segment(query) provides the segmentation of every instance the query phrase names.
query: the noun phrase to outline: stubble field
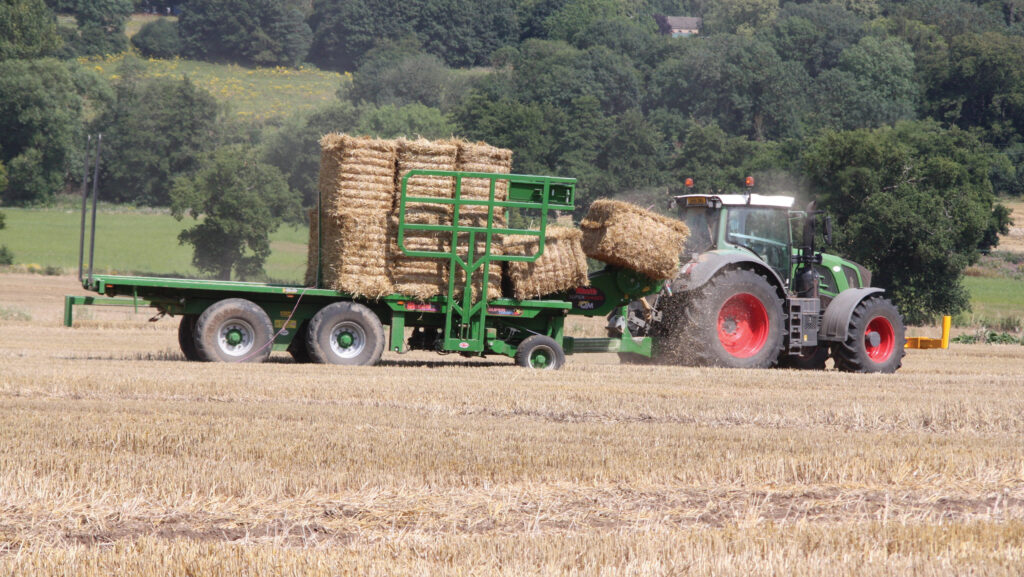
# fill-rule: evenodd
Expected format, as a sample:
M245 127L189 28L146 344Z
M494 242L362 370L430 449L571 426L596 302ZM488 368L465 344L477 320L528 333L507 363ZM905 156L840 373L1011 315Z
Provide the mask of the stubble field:
M1020 575L1024 563L1024 346L954 345L949 351L910 351L900 372L890 376L620 366L612 355L575 356L560 373L528 372L500 359L483 363L433 355L386 356L381 367L352 369L292 364L286 355L257 366L185 363L177 350L174 321L96 309L71 330L60 326L62 294L81 294L72 278L0 274L0 307L9 312L0 323L0 574L47 575L524 575L528 574L733 575Z

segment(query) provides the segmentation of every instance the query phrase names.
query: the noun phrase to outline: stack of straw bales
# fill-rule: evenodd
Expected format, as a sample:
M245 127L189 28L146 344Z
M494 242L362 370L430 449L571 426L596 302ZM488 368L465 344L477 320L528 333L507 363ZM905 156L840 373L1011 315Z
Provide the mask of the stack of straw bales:
M546 237L543 254L534 262L507 262L508 276L515 298L521 300L540 297L569 290L576 287L589 285L587 260L581 245L582 232L577 229L563 226L549 226L546 230ZM538 238L530 236L510 235L504 239L505 254L523 256L536 254L539 245Z
M457 170L465 172L500 174L509 174L512 168L512 150L498 148L482 142L472 143L460 141L457 159ZM462 178L460 195L462 199L480 200L488 200L490 196L490 179ZM480 205L464 205L460 210L460 226L487 227L488 207ZM491 299L501 297L501 262L491 262L489 270L487 297ZM504 201L508 200L508 181L500 180L495 182L494 201ZM505 207L495 207L493 215L493 228L504 228L507 224ZM483 254L486 249L486 235L477 233L474 244L474 254L478 255ZM503 255L501 235L492 235L491 255ZM467 257L469 237L459 238L460 256ZM474 291L482 283L482 268L474 274ZM457 278L459 287L465 285L465 272L460 270Z
M679 269L678 256L690 231L683 222L662 216L628 203L601 198L593 203L581 225L583 232L582 246L586 255L601 261L637 271L655 280L666 280L675 278Z
M397 242L399 214L398 200L401 194L402 180L410 170L457 170L458 142L400 139L397 143L397 158L394 188L394 207L390 220L391 227L388 260L388 272L395 292L421 300L446 293L448 284L447 261L441 258L420 258L406 256L400 249ZM406 190L407 197L454 198L454 178L420 175L409 178ZM406 222L412 224L431 224L446 225L451 223L452 205L408 202L406 206ZM407 230L404 243L406 249L440 252L448 252L450 248L450 233L415 230Z
M310 215L310 239L306 283L312 287L319 277L321 286L363 297L376 298L396 292L421 300L447 293L449 274L447 258L407 257L399 248L397 240L402 178L411 170L437 170L508 174L512 167L512 152L485 144L451 140L439 141L400 139L396 141L359 138L335 133L323 136L320 178L321 207ZM454 198L455 178L421 175L412 177L407 184L407 197ZM453 220L452 205L407 202L405 217L408 224L452 225ZM405 249L447 254L451 245L451 233L406 230ZM462 179L461 195L465 199L484 200L490 199L490 181L486 179ZM488 214L487 206L462 206L459 225L486 227ZM501 297L501 262L493 262L489 270L488 299ZM493 199L504 202L508 197L508 181L497 181ZM505 208L495 207L492 225L498 229L506 226ZM474 255L482 255L486 247L486 234L477 233L474 242ZM503 248L501 235L493 235L491 255L501 255ZM464 234L458 240L462 257L468 256L469 238ZM465 285L464 272L458 271L457 286ZM479 295L479 279L474 287L474 296Z
M394 204L394 184L396 149L394 142L333 133L324 136L320 142L322 153L319 185L321 196L321 284L334 290L377 299L392 292L392 283L387 273L388 219Z

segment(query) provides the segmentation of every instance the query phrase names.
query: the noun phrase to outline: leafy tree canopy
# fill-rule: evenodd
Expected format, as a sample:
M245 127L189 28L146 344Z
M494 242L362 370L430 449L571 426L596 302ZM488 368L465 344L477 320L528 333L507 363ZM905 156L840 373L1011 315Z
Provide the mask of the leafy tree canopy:
M270 252L269 235L277 229L281 220L289 216L295 218L299 208L298 197L290 192L284 177L278 169L260 161L254 151L238 146L220 148L211 156L205 158L195 176L175 178L172 193L172 214L180 221L186 214L197 220L202 216L202 220L179 235L179 243L194 246L193 264L202 272L227 281L233 270L237 278L250 279L263 274L263 265Z
M962 271L979 257L979 247L993 228L1006 228L1005 216L994 210L994 200L988 175L993 151L973 134L957 129L945 129L932 122L902 122L891 128L827 133L813 140L803 156L803 170L812 188L836 218L837 244L841 252L874 270L873 283L888 290L911 323L923 322L938 315L959 313L968 307L968 294L962 283Z
M57 22L55 16L42 0L6 0L0 3L0 61L15 58L33 58L54 55L60 47L62 42L57 30Z
M314 35L309 59L321 67L342 71L354 71L362 64L364 55L379 43L413 37L426 51L442 58L451 66L461 66L487 64L491 53L517 39L519 29L514 4L503 0L408 0L401 2L386 0L315 0L309 21Z
M166 19L159 19L146 24L132 37L131 42L143 56L166 59L176 57L181 52L181 44L177 23Z
M180 80L168 78L138 79L124 73L117 89L117 100L112 109L100 120L104 130L104 182L114 200L166 207L170 201L170 185L175 176L191 174L198 167L199 159L209 151L216 142L217 103L207 91L194 85L188 78Z
M298 3L291 0L204 0L185 4L179 20L179 31L184 53L195 58L211 60L223 60L261 66L295 66L304 61L310 46L312 34Z
M0 62L0 161L7 165L9 185L3 196L5 204L34 204L47 202L62 188L70 157L82 134L82 101L66 65L56 60L44 59L40 60L11 60Z

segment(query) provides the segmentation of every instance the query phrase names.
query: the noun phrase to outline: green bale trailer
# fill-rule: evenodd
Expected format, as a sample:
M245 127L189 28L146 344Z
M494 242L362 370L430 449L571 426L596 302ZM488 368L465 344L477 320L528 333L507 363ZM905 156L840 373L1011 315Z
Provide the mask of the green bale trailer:
M488 277L492 262L509 261L533 262L542 255L550 210L573 210L576 180L546 176L507 175L446 171L410 171L403 179L399 210L398 245L408 257L447 259L450 271L447 294L421 301L397 293L377 299L366 299L316 286L92 274L92 248L88 276L79 271L83 287L99 296L67 296L65 302L65 325L72 326L75 306L123 306L155 308L159 314L180 318L179 343L186 359L199 361L262 362L275 350L288 351L296 361L351 365L372 365L378 363L385 348L396 353L419 349L470 356L502 355L513 358L519 366L554 370L564 365L566 355L591 352L617 352L645 356L651 355L651 337L634 337L627 329L610 338L576 338L565 334L566 316L626 316L629 302L663 291L664 285L627 269L607 267L590 275L590 285L538 300L488 299ZM408 179L421 175L451 177L455 182L455 194L449 199L407 196ZM406 220L407 203L451 205L452 224L413 224ZM495 236L522 235L539 238L538 251L526 256L491 254ZM431 231L451 235L450 249L439 252L407 250L404 240L409 231ZM533 210L535 224L530 227L496 226L496 208ZM490 198L481 200L461 198L462 182L466 178L490 180ZM486 207L489 216L481 226L460 226L460 212L467 206ZM508 182L507 200L495 200L496 183ZM83 240L86 205L83 195ZM476 299L470 284L479 285ZM92 226L95 238L95 209Z

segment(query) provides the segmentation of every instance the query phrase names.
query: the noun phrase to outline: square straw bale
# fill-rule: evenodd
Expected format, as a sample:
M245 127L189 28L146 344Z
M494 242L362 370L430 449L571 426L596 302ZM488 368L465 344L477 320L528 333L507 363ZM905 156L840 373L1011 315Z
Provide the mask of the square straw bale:
M562 292L578 287L589 285L587 260L581 245L583 234L579 229L561 226L549 226L546 230L544 252L537 260L531 263L519 262L507 262L506 267L514 298L521 300L535 298ZM538 251L539 238L529 236L509 235L504 242L504 254L524 256L534 254Z
M404 254L398 244L398 216L394 215L389 220L388 240L389 246L387 265L388 276L395 292L405 295L417 300L423 300L447 293L448 283L447 269L449 260L445 255L450 254L451 233L419 230L406 230L404 245L407 250L419 250L439 253L437 258L410 257ZM419 212L406 215L406 222L412 224L446 224L443 216L437 214Z
M322 286L359 296L378 298L392 292L387 272L388 230L388 217L393 207L396 146L394 141L371 139L332 133L321 138L320 206L322 211L323 241L321 272Z
M628 203L601 198L592 204L580 225L583 233L582 246L586 256L617 266L637 271L654 280L666 280L675 278L679 269L678 256L690 231L683 222L663 216Z
M512 167L512 151L492 146L482 142L473 143L459 142L457 162L457 171L497 174L510 174ZM490 180L482 179L462 178L461 183L461 198L475 200L488 200L490 196ZM487 206L467 205L462 207L460 214L472 218L482 214L485 219L488 212ZM508 200L508 180L497 180L495 184L495 201L504 201ZM495 227L505 227L505 207L495 207L494 216Z
M502 262L493 260L488 267L488 279L487 300L502 298ZM472 214L460 217L463 226L486 227L488 215L484 214ZM480 258L487 249L486 233L478 232L474 236L474 258ZM458 237L458 253L464 260L468 260L470 242L469 233L460 233ZM474 302L480 297L483 278L483 268L474 271L472 289ZM501 235L492 235L490 255L499 256L504 254ZM465 293L461 289L466 283L465 271L458 269L456 289L459 297Z
M401 139L397 140L397 171L394 177L394 207L397 214L401 193L402 180L410 170L434 170L455 171L457 162L458 144L454 141L432 141L420 138L415 140ZM406 192L408 197L454 198L454 178L434 176L414 176L409 179ZM448 204L432 204L411 202L406 204L406 214L429 213L445 216L451 214L453 208Z

